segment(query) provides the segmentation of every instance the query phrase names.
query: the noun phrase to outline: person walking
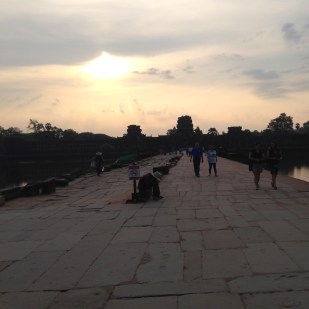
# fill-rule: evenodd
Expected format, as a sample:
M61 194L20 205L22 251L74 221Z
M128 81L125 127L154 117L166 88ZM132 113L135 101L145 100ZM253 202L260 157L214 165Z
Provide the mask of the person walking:
M272 184L273 189L277 190L277 186L276 182L279 169L279 165L282 158L282 154L277 145L275 142L272 142L267 150L266 157L266 158L272 177L271 186Z
M196 177L200 177L200 163L203 162L203 150L200 146L198 142L196 142L195 145L192 150L192 156L194 169L195 175Z
M212 167L214 170L215 175L217 178L217 170L216 166L217 162L217 154L216 150L215 150L213 145L209 145L209 150L207 152L207 158L209 166L209 176L211 176Z
M256 190L259 190L260 186L259 187L260 175L262 173L263 169L262 163L264 162L265 158L263 152L261 148L261 144L260 143L256 143L256 145L254 149L249 152L249 160L251 164L251 169L254 175L254 181L256 188Z
M103 157L101 152L97 152L92 160L93 160L95 167L96 172L99 177L102 172L103 166L103 161L104 163Z

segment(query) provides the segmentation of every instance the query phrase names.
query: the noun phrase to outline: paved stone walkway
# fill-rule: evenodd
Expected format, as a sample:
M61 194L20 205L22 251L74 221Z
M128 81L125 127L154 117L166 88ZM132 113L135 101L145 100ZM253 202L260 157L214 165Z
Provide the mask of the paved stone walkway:
M253 177L246 165L220 158L218 164L219 177L208 176L207 164L201 164L201 178L194 177L192 162L184 155L177 165L163 179L161 185L162 194L165 198L157 202L151 201L144 204L125 204L133 190L132 182L128 180L127 167L104 173L99 177L90 174L77 179L64 188L57 188L56 194L26 198L21 198L7 202L0 210L0 309L81 308L134 309L138 308L183 309L216 308L220 309L295 308L309 308L309 183L282 176L278 177L278 191L271 189L269 172L262 173L261 189L257 192L253 183ZM158 156L141 162L142 174L151 171L153 167L168 161L168 156Z

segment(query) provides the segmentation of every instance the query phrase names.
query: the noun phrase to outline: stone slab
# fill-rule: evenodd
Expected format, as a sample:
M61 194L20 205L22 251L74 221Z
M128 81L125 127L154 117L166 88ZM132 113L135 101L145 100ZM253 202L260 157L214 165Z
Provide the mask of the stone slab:
M152 282L171 281L175 281L183 279L183 254L180 249L180 245L175 243L160 243L158 244L150 244L147 249L145 253L145 258L143 262L139 267L136 272L136 278L138 282Z
M153 230L153 227L148 226L144 227L138 227L122 227L120 231L116 234L112 241L112 243L116 244L117 243L137 243L148 242L149 239Z
M25 309L44 308L48 308L56 296L57 296L58 292L45 291L43 292L17 292L0 294L0 309L15 309L20 308Z
M255 244L248 244L248 248L243 250L252 270L255 273L281 273L299 271L300 269L290 258L287 254L282 251L276 244L270 243L259 243Z
M141 261L146 248L146 244L140 243L130 243L128 244L116 244L108 246L106 249L91 266L77 285L79 288L115 285L134 280L135 272L137 267Z
M201 230L202 231L208 229L210 229L210 226L207 220L199 219L201 220L195 219L181 219L183 220L178 220L177 225L177 229L180 231L197 231Z
M242 242L246 244L251 243L262 243L273 242L273 239L263 230L259 227L240 227L234 229L235 234L240 238Z
M228 282L228 285L232 293L240 294L247 293L254 293L271 292L286 291L309 290L309 273L307 272L305 273L294 273L282 274L260 275L237 278Z
M59 293L48 308L49 309L58 309L62 308L69 309L99 309L104 308L105 305L109 296L108 291L102 288L93 288L89 289L75 289Z
M186 281L198 280L202 279L202 252L200 251L190 251L184 253L184 274L183 278L185 282Z
M153 230L149 243L169 243L176 242L178 243L180 239L179 234L175 226L174 227L170 226L164 226L160 227L154 227Z
M273 238L277 241L286 241L305 240L309 240L308 236L298 229L291 224L285 221L261 221L263 222L259 222L260 227Z
M164 309L177 309L177 298L175 295L174 297L170 296L171 297L152 297L142 298L123 300L124 299L118 300L110 300L107 304L105 308L106 309L124 309L122 308L131 309L159 309L157 308Z
M191 232L182 232L180 233L181 241L181 247L183 251L201 251L205 249L203 241L202 233L199 231L193 231Z
M75 245L72 249L62 256L34 283L29 288L29 290L66 290L74 288L80 279L82 277L92 264L104 250L114 235L109 234L105 234L101 236L96 235L92 236L86 236Z
M178 309L203 309L207 308L216 309L240 309L245 308L242 303L241 298L237 295L233 295L229 293L212 293L208 294L195 294L180 296L178 300Z
M28 289L35 280L36 280L54 264L60 256L64 255L66 253L63 251L53 252L35 252L30 254L25 258L12 264L0 273L0 291L3 292L24 291Z
M278 242L278 246L284 250L290 257L294 262L296 264L304 271L309 271L309 242Z
M113 295L117 298L132 298L139 297L160 296L173 295L196 294L205 293L222 292L227 291L227 285L223 279L213 279L209 280L197 280L189 282L180 281L170 282L149 283L145 284L133 284L118 286L114 288Z
M203 236L206 249L219 249L238 248L242 248L246 246L238 239L238 238L232 230L213 230L209 231L206 231L202 233Z
M252 274L248 263L242 250L240 249L231 249L227 250L203 250L203 279L222 278L231 278L250 275Z
M246 309L262 309L285 308L309 308L309 291L298 291L296 292L279 292L275 293L244 295L242 298L246 306Z
M38 241L20 241L18 242L12 242L0 243L0 261L9 261L20 260L27 256L29 254L42 244L42 242Z

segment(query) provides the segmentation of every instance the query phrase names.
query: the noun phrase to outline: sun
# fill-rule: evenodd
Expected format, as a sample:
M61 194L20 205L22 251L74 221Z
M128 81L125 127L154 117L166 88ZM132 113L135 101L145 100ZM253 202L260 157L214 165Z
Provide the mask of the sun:
M126 74L132 70L132 64L130 60L124 58L113 56L105 52L103 52L100 56L91 61L87 63L82 67L82 71L90 75L95 78L102 79L108 79L117 78L122 76Z

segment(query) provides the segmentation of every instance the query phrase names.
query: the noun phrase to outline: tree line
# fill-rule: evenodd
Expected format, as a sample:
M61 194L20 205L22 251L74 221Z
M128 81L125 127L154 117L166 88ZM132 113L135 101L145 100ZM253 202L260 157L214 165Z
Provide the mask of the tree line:
M252 132L249 130L242 130L242 126L229 127L227 133L222 132L222 135L228 134L229 135L234 135L238 133L259 135L280 134L309 134L309 120L301 125L297 122L294 128L293 117L289 116L282 112L279 116L271 120L266 128L259 132L256 130ZM103 134L96 134L89 132L78 133L72 129L66 129L64 130L55 126L50 123L43 124L36 120L30 119L27 128L32 136L44 139L52 139L59 140L63 139L94 138L94 136L113 138ZM203 132L198 125L194 130L193 122L191 116L186 115L178 117L177 124L171 129L167 130L166 135L172 137L178 137L186 140L197 139L205 134ZM10 127L5 129L0 125L0 136L7 137L19 136L24 133L17 127ZM212 136L218 136L220 135L217 129L211 126L206 134ZM141 130L137 130L136 134L141 136ZM134 127L136 125L132 125L127 128ZM124 137L128 135L125 133Z

